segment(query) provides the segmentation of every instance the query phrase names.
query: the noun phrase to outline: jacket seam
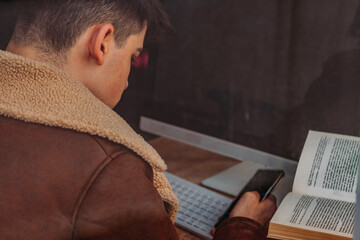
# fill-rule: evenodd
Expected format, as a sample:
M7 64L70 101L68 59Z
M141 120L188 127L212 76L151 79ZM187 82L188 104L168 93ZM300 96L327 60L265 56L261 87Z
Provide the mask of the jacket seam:
M92 136L91 138L95 141L104 152L107 156L109 156L102 144L96 139L97 138Z
M71 223L70 223L72 227L72 238L70 239L74 239L75 230L76 226L76 221L78 217L79 210L80 210L84 200L85 199L93 184L101 174L106 167L116 158L121 155L126 153L126 151L117 151L111 154L111 155L107 154L105 150L101 144L94 138L93 138L99 145L100 147L104 152L106 156L104 160L98 165L87 180L85 184L84 185L84 190L79 195L72 212Z
M113 156L127 151L127 148L119 149L115 150L113 153L109 154L105 149L98 139L97 138L93 136L92 138L99 146L103 151L104 152L106 156Z

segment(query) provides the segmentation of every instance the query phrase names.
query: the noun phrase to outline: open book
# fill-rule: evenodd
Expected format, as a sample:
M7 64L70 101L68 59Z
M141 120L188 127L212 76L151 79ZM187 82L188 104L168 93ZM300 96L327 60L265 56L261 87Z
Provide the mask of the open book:
M288 194L282 202L270 223L268 237L279 239L291 239L295 240L300 239L311 240L316 239L332 239L336 240L347 239L352 239L354 229L355 205L360 146L360 138L356 137L334 134L312 131L310 131L306 140L296 173L293 187L293 191Z

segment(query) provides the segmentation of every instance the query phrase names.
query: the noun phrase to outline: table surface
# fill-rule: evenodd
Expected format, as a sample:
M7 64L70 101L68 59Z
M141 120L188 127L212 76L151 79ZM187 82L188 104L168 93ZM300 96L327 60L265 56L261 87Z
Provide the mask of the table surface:
M210 177L222 171L239 163L239 161L234 159L192 146L162 137L158 137L148 142L155 148L165 161L168 167L168 172L178 176L194 183L199 184L205 179ZM192 234L181 229L177 229L180 239L184 240L193 239L200 239Z

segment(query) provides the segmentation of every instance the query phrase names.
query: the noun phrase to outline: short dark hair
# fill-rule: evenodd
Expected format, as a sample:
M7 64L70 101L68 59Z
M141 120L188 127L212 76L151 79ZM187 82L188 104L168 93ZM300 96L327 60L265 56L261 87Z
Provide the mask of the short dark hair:
M122 44L130 34L140 33L146 23L148 28L146 41L156 41L171 33L172 29L169 19L160 1L158 0L31 0L19 0L17 4L17 21L12 40L15 44L20 44L31 45L29 44L41 45L41 50L58 55L67 51L84 31L91 26L98 23L110 23L114 25L114 30L115 40L118 45Z

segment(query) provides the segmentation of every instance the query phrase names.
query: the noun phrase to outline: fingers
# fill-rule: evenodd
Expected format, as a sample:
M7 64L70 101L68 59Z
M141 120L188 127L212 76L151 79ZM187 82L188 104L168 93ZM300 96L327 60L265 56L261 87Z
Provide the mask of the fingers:
M276 204L276 200L277 201L275 196L271 194L268 198L264 199L267 200L271 201Z
M272 217L276 210L276 199L272 194L266 199L260 202L260 194L257 192L248 192L243 195L234 207L230 214L230 217L240 216L249 218L255 220L266 227Z
M272 212L272 216L275 212L277 208L276 201L277 203L276 197L274 195L270 195L269 197L262 201L261 202L260 204L263 204L265 208L268 208L270 213Z
M243 198L255 200L258 199L256 200L260 201L260 194L256 191L250 191L252 192L247 192L243 194L241 198Z

